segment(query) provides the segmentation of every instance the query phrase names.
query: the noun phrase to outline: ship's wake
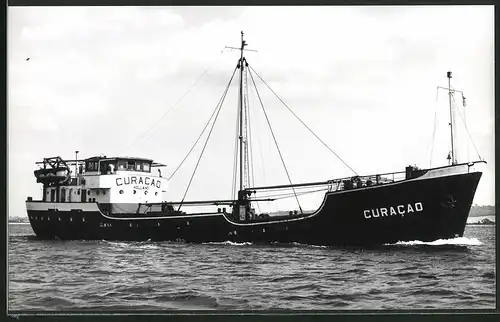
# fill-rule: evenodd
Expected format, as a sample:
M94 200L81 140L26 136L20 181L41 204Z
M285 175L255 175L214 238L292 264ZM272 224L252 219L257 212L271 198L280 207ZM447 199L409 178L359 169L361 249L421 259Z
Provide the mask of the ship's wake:
M484 244L476 238L458 237L457 238L447 239L440 239L430 242L425 242L416 240L414 241L400 242L389 244L385 244L385 246L443 246L447 245L452 246L479 246Z

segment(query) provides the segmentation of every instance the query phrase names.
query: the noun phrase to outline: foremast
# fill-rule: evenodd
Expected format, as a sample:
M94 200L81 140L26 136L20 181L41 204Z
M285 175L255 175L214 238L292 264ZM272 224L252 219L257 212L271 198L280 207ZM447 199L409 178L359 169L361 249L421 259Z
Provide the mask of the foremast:
M454 133L453 129L454 119L452 109L452 95L451 84L452 72L448 70L447 74L448 82L448 94L449 100L450 120L450 126L451 146L451 161L452 165L453 165L457 164L456 155L455 157L454 140Z
M449 124L450 128L450 135L451 149L449 153L447 158L450 164L454 165L458 164L456 151L455 144L455 131L454 127L455 123L455 116L452 101L454 100L454 96L455 92L459 92L462 95L463 105L465 108L465 97L462 91L454 89L452 89L451 84L452 72L448 70L447 74L448 82L448 87L444 87L438 86L438 90L440 89L447 90L448 92L449 110L450 120ZM465 120L463 118L464 124L466 128Z

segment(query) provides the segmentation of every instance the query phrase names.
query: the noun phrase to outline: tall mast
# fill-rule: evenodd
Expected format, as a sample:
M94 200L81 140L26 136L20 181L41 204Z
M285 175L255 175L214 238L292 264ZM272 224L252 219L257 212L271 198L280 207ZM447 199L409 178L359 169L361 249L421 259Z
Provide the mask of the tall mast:
M239 62L240 74L239 107L239 140L240 162L240 191L243 190L243 173L244 169L243 160L243 102L243 72L244 68L243 59L244 59L243 55L244 47L247 45L243 38L244 34L241 30L241 49L240 47L241 54Z
M451 145L451 156L452 164L456 164L457 162L455 158L454 143L453 120L452 103L452 94L451 83L452 73L453 72L449 71L447 72L448 82L449 86L448 87L449 102L450 116L450 125Z

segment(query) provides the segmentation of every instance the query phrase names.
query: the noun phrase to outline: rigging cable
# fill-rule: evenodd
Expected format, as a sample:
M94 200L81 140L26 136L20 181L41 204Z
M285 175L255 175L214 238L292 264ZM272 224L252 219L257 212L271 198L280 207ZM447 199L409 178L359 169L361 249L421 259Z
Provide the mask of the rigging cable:
M249 96L247 91L246 97L246 101L245 103L247 107L248 129L248 137L250 168L250 176L249 180L250 182L250 186L255 186L254 173L254 156L252 146L253 141L252 137L251 124L251 119L250 117L251 113L249 101ZM246 74L246 82L248 85L248 74ZM248 92L248 88L247 86L247 90Z
M211 62L208 66L193 84L181 97L178 101L159 118L156 122L141 135L128 146L127 151L139 141L144 138L147 134L151 132L155 127L159 125L164 118L169 115L171 111L179 105L182 101L198 84L201 80L214 66ZM212 62L216 60L223 53L225 49L222 49L218 56L213 59Z
M262 199L267 198L275 199L276 200L289 198L294 197L294 194L292 193L281 193L283 194L267 195L258 197ZM308 191L297 193L298 197L300 195L304 195L314 193L325 191L329 190L327 189L329 188L321 188L323 189L311 190L313 191Z
M231 196L232 194L232 199L235 199L236 189L236 182L238 166L237 160L238 152L238 134L239 120L239 116L237 112L236 115L237 116L236 123L236 127L235 144L234 153L233 168L232 187Z
M184 158L181 162L173 172L168 179L169 180L173 179L172 178L176 173L182 165L186 160L195 147L202 136L206 129L210 123L215 114L218 109L218 105L217 105L213 112L208 121L205 125L203 129L191 148Z
M432 160L434 147L435 141L435 135L437 123L437 106L439 90L439 85L436 90L435 110L434 117L434 125L432 137L431 145L430 160L430 164L429 166L431 169L432 165Z
M213 123L209 132L206 140L197 162L194 170L187 187L178 209L178 211L180 210L184 201L195 174L196 172L200 162L213 130L220 112L221 111L222 105L226 96L232 81L237 70L237 68L235 68L227 86L218 104L218 110L215 116Z
M278 151L281 160L290 183L291 186L292 182L289 174L284 161L272 128L268 117L266 112L261 98L258 90L255 83L252 73L250 71L250 75L258 97L268 125L274 141ZM303 214L303 212L299 201L294 188L292 187L292 189L299 207L301 214Z
M239 129L240 121L239 114L237 111L236 115L236 119L235 138L235 143L234 154L233 167L232 188L231 195L233 200L236 199L237 193L237 189L236 187L237 183L238 161L238 157L239 147L238 143L239 137ZM238 90L238 103L240 100L240 93ZM238 69L240 65L240 62L239 61L237 67Z
M251 121L250 116L251 112L249 100L248 85L248 73L247 69L245 69L246 73L245 76L246 90L247 88L246 95L246 99L245 103L247 107L248 119L248 136L249 156L250 170L251 175L249 177L250 187L255 186L254 169L254 156L252 147L253 143L251 127ZM258 202L256 202L256 205L259 213L261 213L260 207Z
M304 126L332 153L347 167L356 175L358 175L356 171L351 168L344 160L327 145L298 117L291 109L274 91L262 78L253 68L254 67L250 66L251 69L260 79L268 88L280 101Z
M460 117L468 135L471 142L480 160L483 161L483 160L480 155L476 146L469 132L466 124L462 115L460 111L460 109L455 109L457 110ZM452 96L453 102L455 102L453 97ZM462 95L463 97L463 94Z

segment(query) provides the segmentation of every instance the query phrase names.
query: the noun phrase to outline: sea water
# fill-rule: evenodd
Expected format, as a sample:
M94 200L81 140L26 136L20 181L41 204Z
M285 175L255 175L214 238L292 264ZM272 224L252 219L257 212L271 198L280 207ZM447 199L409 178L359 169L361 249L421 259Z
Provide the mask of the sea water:
M30 225L9 224L8 253L8 309L16 311L92 311L149 310L161 311L182 310L244 310L275 309L279 310L434 309L448 309L495 308L495 226L467 226L464 237L427 243L417 241L396 243L375 248L347 248L284 244L258 245L231 242L195 244L164 242L62 241L36 241Z

